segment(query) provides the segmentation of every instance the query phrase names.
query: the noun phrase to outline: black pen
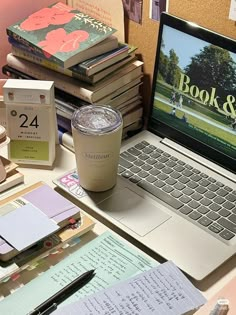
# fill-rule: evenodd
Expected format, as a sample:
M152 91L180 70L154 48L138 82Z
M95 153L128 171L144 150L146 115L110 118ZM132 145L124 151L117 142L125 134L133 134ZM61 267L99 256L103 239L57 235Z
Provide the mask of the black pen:
M28 315L44 315L49 314L56 309L58 304L59 304L65 300L71 295L88 283L94 276L95 274L95 270L91 270L85 272L59 291L53 295L29 313Z

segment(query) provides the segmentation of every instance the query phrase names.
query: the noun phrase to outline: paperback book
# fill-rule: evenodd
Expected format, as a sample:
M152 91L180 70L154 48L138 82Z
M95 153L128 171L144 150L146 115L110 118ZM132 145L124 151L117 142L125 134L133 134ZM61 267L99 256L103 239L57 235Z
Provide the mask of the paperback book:
M113 97L112 93L117 93L117 89L122 89L125 85L142 76L143 72L142 70L143 62L137 60L120 68L113 72L113 75L103 79L93 86L86 83L73 78L67 77L65 75L58 73L55 75L56 72L52 70L15 56L11 53L7 55L7 62L9 66L32 77L36 79L43 80L50 80L54 81L55 87L59 89L77 97L87 102L94 103L105 97L109 95Z
M58 2L50 6L42 9L11 25L6 29L7 35L11 37L17 41L30 49L35 53L39 53L45 56L47 59L52 60L66 69L87 59L105 52L105 51L100 52L95 45L101 42L117 31L115 29L92 17L61 2ZM87 49L92 49L89 56Z
M122 59L102 70L89 76L85 74L83 74L79 71L77 71L79 64L69 68L64 68L54 62L47 59L43 57L37 56L33 53L24 49L13 46L11 51L13 55L29 61L33 63L38 64L47 68L63 74L70 77L86 82L90 84L94 84L101 80L112 73L112 72L135 59L135 55L128 55ZM108 39L116 37L112 36ZM105 40L106 41L109 39Z

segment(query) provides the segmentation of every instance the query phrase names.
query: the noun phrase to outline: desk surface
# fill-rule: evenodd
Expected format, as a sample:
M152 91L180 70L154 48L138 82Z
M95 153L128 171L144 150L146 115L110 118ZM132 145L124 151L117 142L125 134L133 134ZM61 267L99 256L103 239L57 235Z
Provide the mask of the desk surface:
M63 253L53 256L49 256L46 260L44 264L31 271L23 271L18 279L14 281L9 281L4 284L0 284L0 295L6 296L32 279L42 272L58 262L71 252L75 251L82 245L109 229L109 226L106 226L102 223L94 219L96 223L94 229L81 238L81 243L73 247L65 249ZM39 168L18 168L25 176L25 185L29 185L42 180L52 187L55 187L52 180L76 166L74 154L63 147L59 146L57 148L57 156L53 170L47 170ZM236 274L236 255L230 259L219 268L206 278L200 282L192 281L197 288L204 294L207 299L211 297L233 278ZM16 188L11 189L9 192L1 194L0 200L1 199L24 187L21 185ZM7 156L7 151L5 146L4 148L0 148L0 155ZM160 256L160 262L162 261Z

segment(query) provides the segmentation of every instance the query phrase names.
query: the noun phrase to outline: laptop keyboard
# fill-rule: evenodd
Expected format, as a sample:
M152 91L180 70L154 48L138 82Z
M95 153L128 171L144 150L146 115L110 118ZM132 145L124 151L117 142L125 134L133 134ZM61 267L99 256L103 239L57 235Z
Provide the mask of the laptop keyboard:
M150 144L146 141L142 141L120 154L118 173L123 177L129 180L172 207L183 216L187 217L191 221L204 229L212 232L218 235L223 239L228 241L234 237L236 233L236 191L188 164L172 155Z

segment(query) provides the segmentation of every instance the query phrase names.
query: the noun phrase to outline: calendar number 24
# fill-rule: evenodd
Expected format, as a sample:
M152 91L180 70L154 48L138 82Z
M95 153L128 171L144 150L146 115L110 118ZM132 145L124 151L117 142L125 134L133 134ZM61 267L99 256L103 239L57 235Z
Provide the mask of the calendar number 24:
M33 121L29 121L29 119L27 115L25 114L21 114L20 113L19 118L22 118L23 120L23 121L20 126L20 127L25 128L33 127L38 128L39 126L38 122L38 118L37 115L31 120Z

